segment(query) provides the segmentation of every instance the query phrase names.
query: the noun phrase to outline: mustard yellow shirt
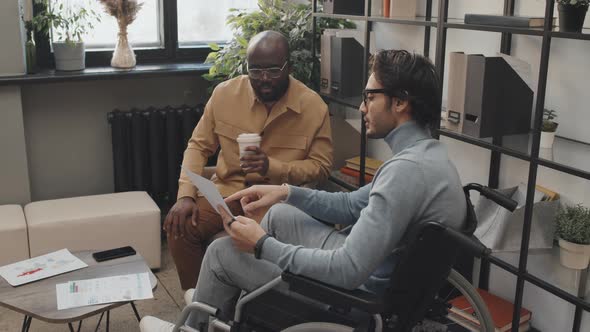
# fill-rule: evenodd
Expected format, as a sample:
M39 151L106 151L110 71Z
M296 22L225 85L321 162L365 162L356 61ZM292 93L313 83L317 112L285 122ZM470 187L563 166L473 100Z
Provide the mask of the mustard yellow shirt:
M221 147L216 166L216 173L213 178L221 194L225 197L252 184L283 184L302 185L319 182L327 178L332 166L333 158L332 140L328 108L319 95L294 78L289 76L289 89L268 113L263 103L257 100L246 74L224 82L217 86L206 106L202 117L194 130L184 154L183 166L198 174L201 174L209 156L213 155L219 146ZM269 169L265 176L255 173L245 174L240 167L238 144L236 138L243 133L259 133L262 138L260 147L269 157ZM185 174L180 173L178 197L197 197L198 192Z

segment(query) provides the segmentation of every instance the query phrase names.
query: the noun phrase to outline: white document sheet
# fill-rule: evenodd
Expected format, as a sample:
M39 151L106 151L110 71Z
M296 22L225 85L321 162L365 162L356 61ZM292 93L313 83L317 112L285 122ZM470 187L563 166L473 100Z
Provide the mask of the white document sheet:
M130 301L153 298L152 288L149 279L148 272L132 274L117 276L73 281L56 285L57 302L58 310L91 305L118 302Z
M216 211L219 213L218 205L221 205L228 213L234 217L217 188L213 182L191 171L184 167L182 168L192 182L204 196Z
M70 253L68 249L61 249L61 250L15 263L0 267L0 274L7 282L13 286L17 286L56 275L87 267L88 265L78 258Z

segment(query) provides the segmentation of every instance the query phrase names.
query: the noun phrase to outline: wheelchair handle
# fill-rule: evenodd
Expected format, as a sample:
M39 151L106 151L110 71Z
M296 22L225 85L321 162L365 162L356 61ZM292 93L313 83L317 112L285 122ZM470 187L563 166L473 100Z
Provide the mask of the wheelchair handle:
M485 197L494 201L494 202L512 212L516 209L518 203L512 199L493 189L476 183L470 183L464 187L464 191L468 194L469 190L475 190L479 192Z
M492 251L483 244L474 236L467 236L464 234L449 227L445 227L444 231L449 240L453 242L458 244L460 248L467 250L469 254L479 258L489 256Z

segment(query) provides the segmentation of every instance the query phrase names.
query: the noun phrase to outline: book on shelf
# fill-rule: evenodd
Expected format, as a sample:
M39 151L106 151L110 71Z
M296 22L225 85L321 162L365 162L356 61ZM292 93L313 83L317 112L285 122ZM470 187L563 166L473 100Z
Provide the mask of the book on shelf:
M389 17L394 18L415 18L416 16L417 3L416 0L390 0L390 8Z
M477 291L485 303L492 317L497 332L505 332L510 330L512 325L512 317L514 305L509 301L483 290L478 288ZM450 301L451 307L450 312L473 324L477 325L478 321L475 316L475 312L471 305L464 296L460 296ZM522 325L531 320L532 313L525 308L521 308L520 313L520 318L519 323Z
M480 332L481 328L479 324L477 324L470 320L467 320L456 314L449 312L447 318L462 327L467 331L472 332ZM528 332L531 328L530 321L520 324L519 327L518 332ZM496 327L495 332L500 332ZM455 332L455 329L451 330Z
M374 17L382 17L383 15L383 0L372 0L371 3L371 16Z
M365 173L372 175L374 175L383 163L382 161L374 159L367 157L365 157ZM345 160L346 163L345 166L351 169L355 170L360 171L360 157L359 156Z
M464 22L467 24L488 25L499 26L515 27L536 28L543 28L545 19L542 17L513 16L495 15L470 14L465 14ZM553 18L552 26L554 26L556 22L556 18Z
M331 177L335 179L339 180L348 184L355 187L359 187L359 178L354 176L348 175L343 173L338 170L335 170L331 172Z
M340 170L340 172L346 175L352 176L358 178L360 177L360 171L356 170L346 167L341 167ZM367 183L372 181L373 179L373 175L367 174L365 174L365 182Z

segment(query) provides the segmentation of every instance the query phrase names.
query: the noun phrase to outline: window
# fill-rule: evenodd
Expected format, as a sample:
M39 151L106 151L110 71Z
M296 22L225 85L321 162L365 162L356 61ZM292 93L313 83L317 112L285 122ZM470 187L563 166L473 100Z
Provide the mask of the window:
M178 62L203 62L210 51L208 45L213 42L222 44L230 40L232 36L232 30L225 24L231 8L242 9L248 11L258 9L257 0L139 0L144 3L135 21L128 27L129 39L137 57L138 64L147 63ZM84 6L93 10L101 15L101 22L96 24L94 29L83 37L86 49L86 66L108 66L117 41L118 26L115 18L104 12L102 4L97 0L50 0L52 4L68 6ZM49 39L40 34L35 34L39 64L44 67L53 67L53 57ZM54 31L51 39L56 39L58 33ZM44 9L36 5L35 12Z
M128 35L130 43L134 49L150 48L164 48L164 41L162 28L162 8L160 0L142 0L143 6L139 12L136 19L128 28ZM86 49L90 51L95 50L113 50L115 46L119 29L115 18L104 12L104 6L98 1L78 0L55 0L54 4L64 4L64 6L88 6L101 16L101 22L97 23L92 31L83 36ZM55 40L57 31L55 31L51 39Z
M230 27L226 25L226 18L230 13L230 8L253 10L258 8L256 0L216 0L212 1L204 0L177 0L178 24L178 41L180 47L186 47L202 45L206 45L211 42L223 43L231 39L232 35Z

